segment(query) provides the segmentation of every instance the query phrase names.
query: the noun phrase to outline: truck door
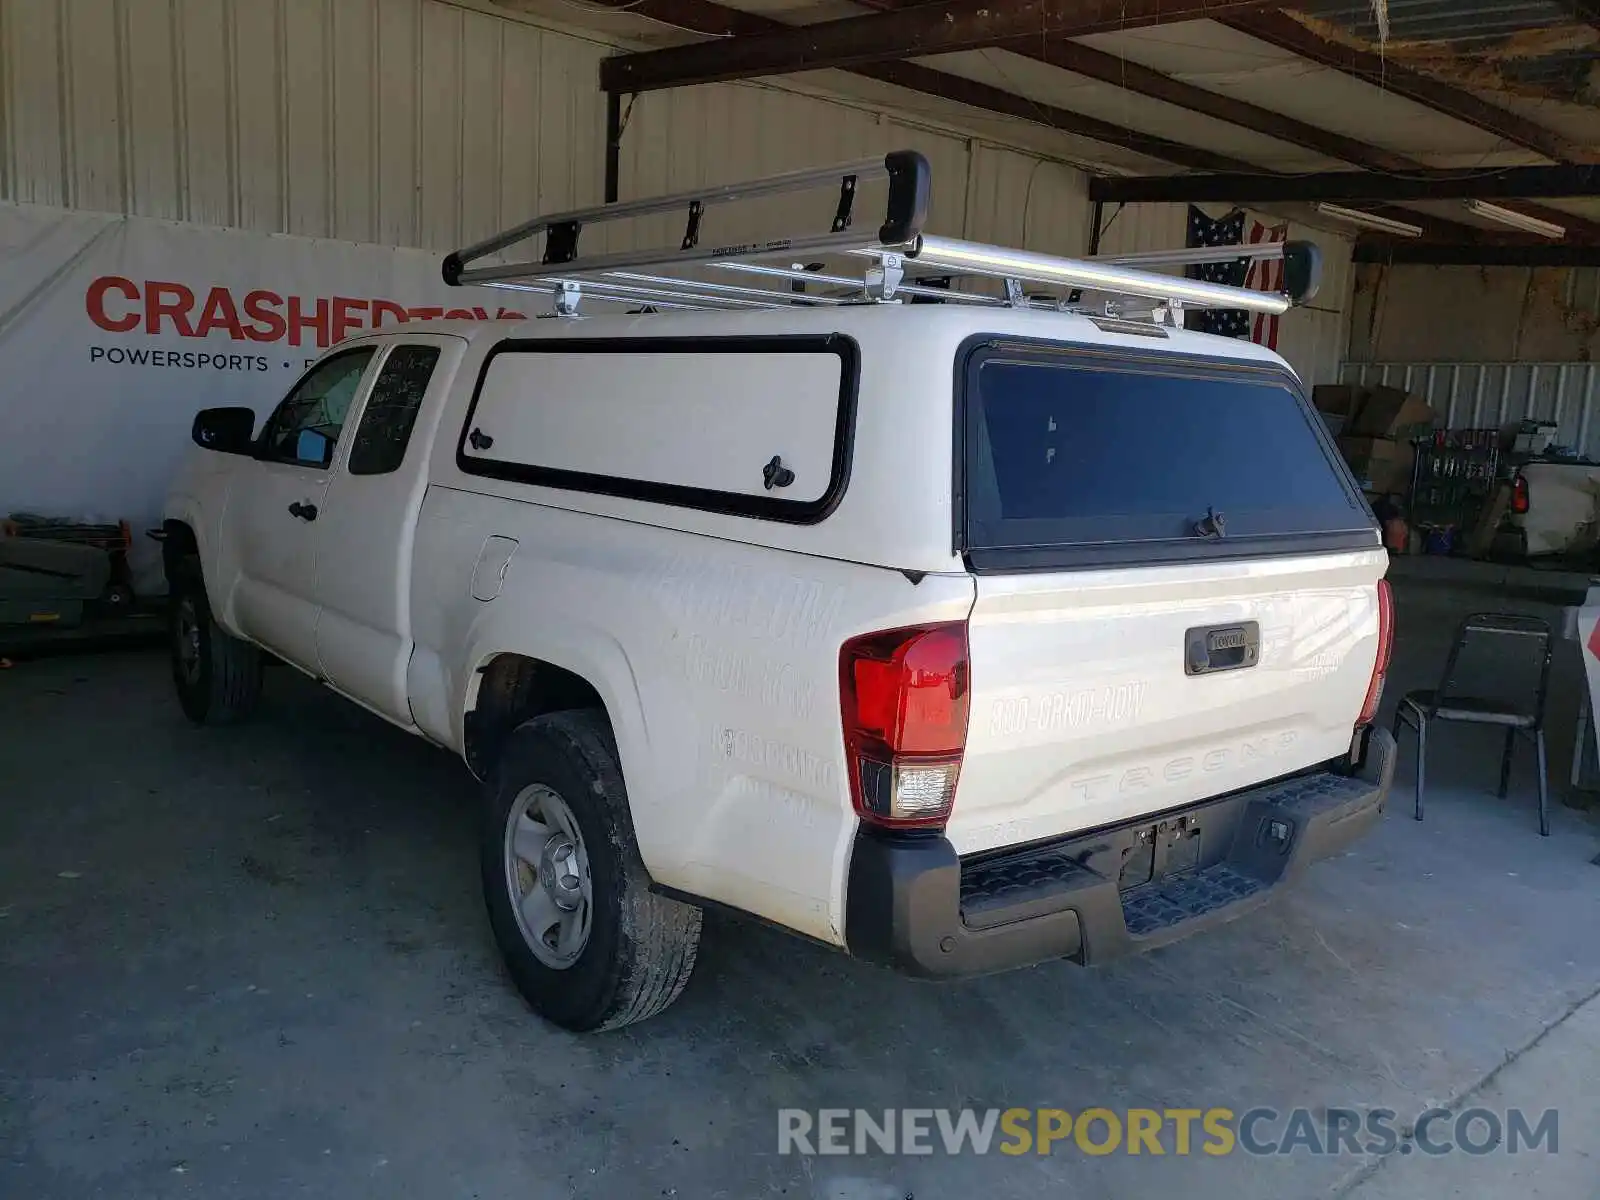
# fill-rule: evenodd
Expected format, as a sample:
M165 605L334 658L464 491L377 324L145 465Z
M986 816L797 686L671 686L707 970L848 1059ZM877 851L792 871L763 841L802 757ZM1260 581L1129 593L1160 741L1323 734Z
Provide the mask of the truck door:
M258 440L255 460L243 464L224 517L225 538L237 548L238 575L231 589L223 582L236 626L243 634L301 668L313 672L317 670L315 575L319 526L336 450L346 419L377 349L366 345L333 355L314 366L271 413Z
M446 335L419 335L388 346L358 417L352 414L354 432L327 491L316 529L319 614L316 641L321 674L335 687L393 720L412 724L405 679L412 646L410 614L412 562L415 526L427 486L429 449L447 391L466 346L466 340Z

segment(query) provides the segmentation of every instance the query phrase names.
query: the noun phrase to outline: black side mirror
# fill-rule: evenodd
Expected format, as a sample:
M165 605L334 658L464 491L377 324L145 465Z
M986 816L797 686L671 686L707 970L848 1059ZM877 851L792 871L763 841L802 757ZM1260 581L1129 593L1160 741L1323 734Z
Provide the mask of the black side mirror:
M195 417L191 429L191 440L204 449L225 453L246 454L251 453L255 416L253 410L247 407L218 407L201 410Z

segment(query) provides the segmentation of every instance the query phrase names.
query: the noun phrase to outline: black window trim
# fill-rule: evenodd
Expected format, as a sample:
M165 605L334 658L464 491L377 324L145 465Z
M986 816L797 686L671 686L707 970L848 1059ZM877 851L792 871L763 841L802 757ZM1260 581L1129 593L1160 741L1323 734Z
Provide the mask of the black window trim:
M483 362L460 432L455 453L456 467L466 474L525 484L618 497L733 516L804 525L820 523L833 513L841 502L850 479L861 354L855 339L840 333L823 334L668 337L505 339L492 348ZM505 461L465 453L488 372L497 356L510 353L674 353L678 354L757 353L830 353L840 358L840 380L830 476L827 488L816 500L799 501Z
M324 466L268 455L266 451L266 435L277 412L310 376L325 366L339 359L361 353L369 355L368 361L362 372L363 376L380 357L380 345L365 343L346 347L319 358L306 368L268 413L256 438L252 457L261 462L298 467L310 470L330 470L337 457L338 441L343 439L344 430L348 423L348 414L331 452L330 463Z
M400 340L385 343L372 382L366 393L345 461L345 473L353 477L374 478L395 473L403 467L414 439L416 424L428 391L433 385L445 349L437 343ZM354 454L362 429L369 415L376 388L395 353L402 350L431 350L435 357L430 369L424 392L408 428L400 460L394 465L382 471L358 471L354 469Z
M1280 366L1220 356L1167 352L980 332L965 339L957 349L954 365L952 484L952 548L973 574L1042 572L1126 565L1153 565L1171 562L1217 561L1376 549L1383 545L1377 523L1325 423L1310 404L1300 380ZM1232 536L1212 541L1196 539L992 547L973 547L968 544L967 443L969 432L969 397L976 367L985 355L996 350L1039 359L1068 357L1139 372L1171 375L1198 368L1210 376L1234 374L1249 381L1282 385L1292 394L1358 517L1365 513L1364 528L1277 535Z

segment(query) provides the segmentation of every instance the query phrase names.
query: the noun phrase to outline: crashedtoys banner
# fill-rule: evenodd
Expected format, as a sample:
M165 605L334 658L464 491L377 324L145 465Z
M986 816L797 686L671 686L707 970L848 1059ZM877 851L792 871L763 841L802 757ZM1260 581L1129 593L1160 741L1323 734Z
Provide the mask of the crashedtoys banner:
M264 417L323 348L360 331L446 318L520 319L504 291L447 287L439 276L439 254L18 205L0 205L0 517L13 510L130 521L138 530L158 520L166 484L189 445L188 431L196 410L214 405L248 405ZM138 580L150 582L151 544L137 537Z

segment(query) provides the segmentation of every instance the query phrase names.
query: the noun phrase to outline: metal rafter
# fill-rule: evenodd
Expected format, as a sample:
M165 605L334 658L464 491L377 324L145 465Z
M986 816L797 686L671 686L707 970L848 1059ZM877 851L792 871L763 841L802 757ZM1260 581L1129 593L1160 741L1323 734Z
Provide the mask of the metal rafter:
M982 83L909 62L880 62L851 67L849 73L1002 116L1020 119L1108 145L1120 147L1160 161L1203 171L1251 171L1254 166L1241 160L1126 128L1083 114L1046 104ZM710 0L597 0L604 5L714 38L729 39L797 28L772 19L725 7ZM714 46L727 44L722 41L703 44Z
M1218 119L1376 171L1416 171L1418 164L1406 157L1183 82L1146 67L1061 38L1044 41L1032 36L1006 44L1006 49ZM1255 175L1260 168L1241 160L1116 125L975 81L910 62L890 62L859 64L850 73L998 115L1022 119L1194 170ZM759 15L725 7L711 0L598 0L605 4L713 38L743 38L798 28ZM1399 210L1391 214L1422 225L1431 239L1456 239L1480 234L1472 226ZM1572 215L1525 203L1519 207L1530 214L1561 222L1585 240L1600 240L1600 226ZM880 12L930 7L928 0L857 0Z
M844 68L870 63L982 48L1025 37L1068 37L1228 15L1259 6L1260 0L943 0L937 3L802 26L787 26L764 33L604 59L601 68L602 88L608 91L634 92L828 68Z
M1575 144L1554 131L1497 106L1473 94L1403 66L1383 56L1321 36L1282 10L1222 16L1221 23L1232 29L1322 65L1344 73L1489 132L1514 145L1534 151L1557 162L1593 162L1600 158L1595 152Z
M1042 39L1032 35L997 48L1234 125L1368 169L1395 171L1407 170L1420 165L1399 154L1306 123L1280 113L1185 82L1138 63L1064 38ZM865 7L880 11L895 11L924 5L928 0L856 0Z
M1353 261L1358 263L1435 265L1442 266L1575 267L1600 267L1600 245L1575 245L1563 243L1511 244L1458 242L1406 241L1362 238L1358 240L1353 253Z
M1084 76L1358 166L1375 171L1406 172L1424 168L1421 163L1406 156L1177 79L1133 61L1066 39L1045 40L1031 37L999 48ZM1423 226L1430 236L1457 240L1473 236L1478 231L1472 226L1410 211L1390 214ZM1592 240L1600 240L1600 225L1538 206L1524 205L1523 210L1542 219L1564 221L1571 229ZM864 6L882 12L923 5L929 0L856 0Z
M1475 198L1496 200L1532 197L1600 197L1600 165L1570 165L1508 168L1485 171L1459 170L1421 170L1394 176L1356 171L1285 176L1260 173L1103 178L1091 180L1090 199L1108 202L1311 202L1322 200L1341 202L1409 202ZM1578 219L1561 213L1568 222Z

